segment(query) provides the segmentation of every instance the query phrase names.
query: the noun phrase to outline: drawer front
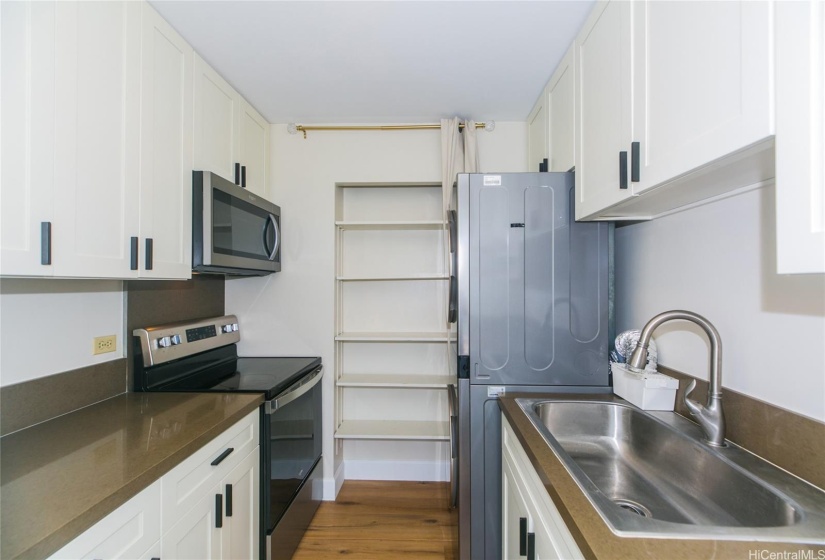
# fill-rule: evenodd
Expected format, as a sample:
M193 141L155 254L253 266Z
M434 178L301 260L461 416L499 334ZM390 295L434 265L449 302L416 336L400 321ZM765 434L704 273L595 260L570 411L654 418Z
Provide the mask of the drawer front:
M79 536L52 556L49 560L66 559L73 560L103 558L107 559L136 558L160 538L160 505L161 485L159 480L148 487Z
M217 484L259 444L259 410L255 410L247 416L207 444L161 478L162 491L163 533L167 531L203 497L206 490ZM220 460L216 466L211 464ZM228 449L233 450L227 454Z

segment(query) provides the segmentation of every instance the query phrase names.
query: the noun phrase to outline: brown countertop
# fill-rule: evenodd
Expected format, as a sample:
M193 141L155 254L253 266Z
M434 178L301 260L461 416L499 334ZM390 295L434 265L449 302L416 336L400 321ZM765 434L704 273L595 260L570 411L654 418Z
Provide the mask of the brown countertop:
M813 545L763 542L622 537L615 535L604 522L550 446L545 443L541 435L515 401L517 397L589 400L604 400L604 395L532 394L513 394L501 398L499 404L555 505L558 509L585 558L602 560L613 559L685 560L712 559L766 560L770 558L825 558L825 548Z
M0 555L3 559L48 557L170 470L195 451L258 407L263 396L254 394L182 393L127 393L0 438Z

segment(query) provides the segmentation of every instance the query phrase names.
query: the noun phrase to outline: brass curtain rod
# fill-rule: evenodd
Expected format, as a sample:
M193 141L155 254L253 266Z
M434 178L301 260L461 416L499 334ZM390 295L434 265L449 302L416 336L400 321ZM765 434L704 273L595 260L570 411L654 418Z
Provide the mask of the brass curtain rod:
M349 131L358 130L406 130L429 129L441 129L441 124L418 124L396 125L365 125L315 126L311 125L307 126L290 123L287 128L289 134L296 134L301 131L305 140L307 136L307 131L320 131L345 130ZM495 121L490 121L486 123L475 123L475 128L478 129L482 128L488 132L494 130L495 126ZM461 122L458 127L462 129L466 126Z

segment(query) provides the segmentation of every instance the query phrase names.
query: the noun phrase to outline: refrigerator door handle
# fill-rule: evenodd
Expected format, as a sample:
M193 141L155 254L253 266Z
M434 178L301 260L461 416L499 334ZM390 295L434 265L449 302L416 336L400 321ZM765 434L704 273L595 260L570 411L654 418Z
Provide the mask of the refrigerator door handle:
M458 418L458 400L456 387L453 383L448 386L448 395L450 423L450 507L453 509L457 507L458 491Z

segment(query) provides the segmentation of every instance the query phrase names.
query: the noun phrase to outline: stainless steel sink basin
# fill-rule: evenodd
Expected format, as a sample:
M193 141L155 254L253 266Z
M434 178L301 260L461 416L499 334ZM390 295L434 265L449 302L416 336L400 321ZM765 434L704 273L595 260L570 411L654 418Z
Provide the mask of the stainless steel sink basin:
M619 535L806 542L825 544L825 493L734 445L718 449L701 442L702 432L697 426L673 412L646 412L607 395L604 401L579 401L535 399L518 399L519 404L611 529Z

